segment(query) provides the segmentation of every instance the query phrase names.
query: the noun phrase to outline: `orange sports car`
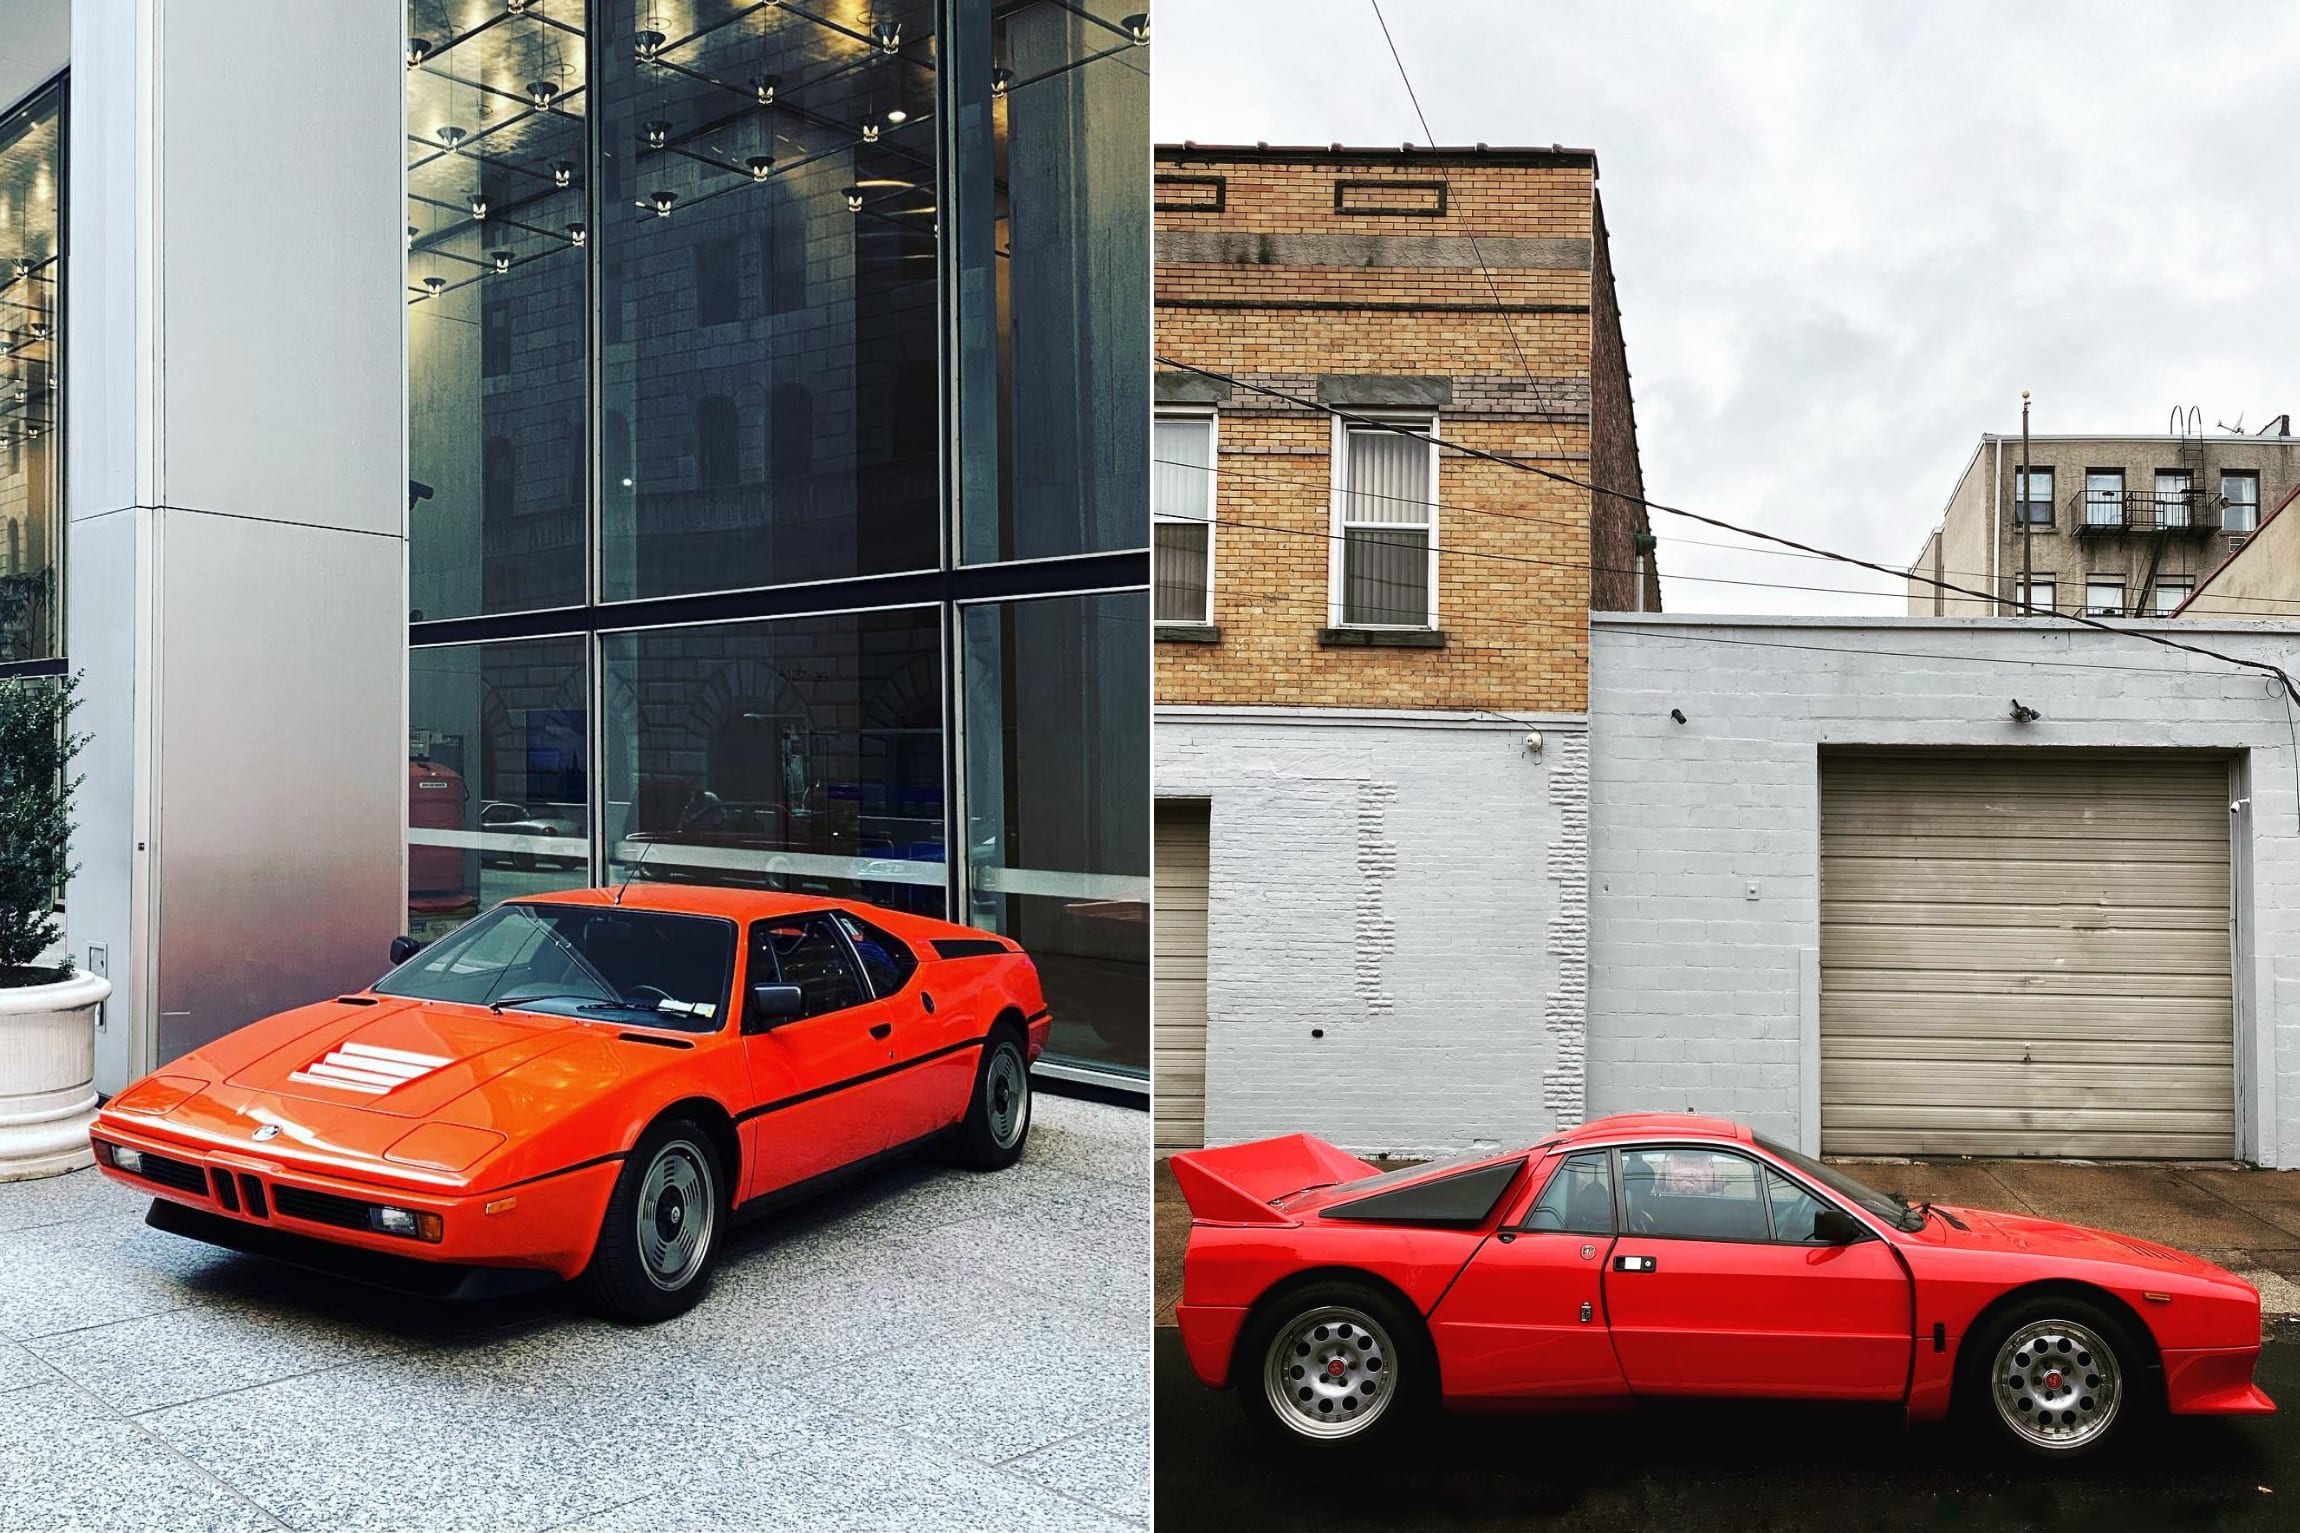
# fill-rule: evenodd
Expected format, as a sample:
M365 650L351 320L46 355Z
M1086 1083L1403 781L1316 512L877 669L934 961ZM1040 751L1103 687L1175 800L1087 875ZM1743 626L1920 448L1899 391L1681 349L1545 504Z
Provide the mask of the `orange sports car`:
M1012 941L978 930L850 902L739 890L642 884L531 897L499 905L431 946L395 939L392 970L367 989L263 1019L176 1060L112 1098L91 1131L103 1173L154 1197L147 1222L171 1232L396 1287L464 1297L577 1278L606 1313L641 1322L677 1315L701 1297L726 1226L889 1157L934 1144L974 1169L1003 1169L1021 1156L1030 1124L1030 1065L1043 1049L1050 1020L1033 963Z

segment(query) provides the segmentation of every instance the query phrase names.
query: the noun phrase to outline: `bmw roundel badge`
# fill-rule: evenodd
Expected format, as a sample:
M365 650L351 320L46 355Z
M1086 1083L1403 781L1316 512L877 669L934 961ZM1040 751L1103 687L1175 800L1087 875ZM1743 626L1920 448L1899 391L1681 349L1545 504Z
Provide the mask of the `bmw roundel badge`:
M266 1123L255 1130L252 1137L255 1141L267 1141L276 1137L282 1131L277 1123Z

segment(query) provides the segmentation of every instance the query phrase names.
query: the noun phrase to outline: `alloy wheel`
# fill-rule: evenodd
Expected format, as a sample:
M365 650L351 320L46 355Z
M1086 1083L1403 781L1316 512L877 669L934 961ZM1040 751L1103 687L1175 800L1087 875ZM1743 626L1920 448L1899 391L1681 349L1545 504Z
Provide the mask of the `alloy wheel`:
M649 1167L636 1202L637 1241L643 1271L656 1287L668 1292L680 1290L693 1280L708 1252L717 1207L708 1162L699 1147L683 1139L664 1144Z
M1027 1074L1019 1053L1011 1044L1003 1044L994 1051L985 1071L984 1084L986 1118L990 1136L1000 1150L1011 1149L1020 1137L1027 1120L1029 1107L1029 1088Z
M2096 1332L2070 1320L2044 1319L2019 1327L1998 1347L1993 1374L1992 1397L2000 1419L2022 1441L2047 1450L2064 1451L2088 1444L2110 1428L2121 1403L2121 1375L2115 1351Z
M1265 1356L1264 1389L1273 1412L1284 1425L1305 1436L1331 1439L1363 1431L1382 1415L1394 1390L1391 1340L1377 1322L1360 1310L1345 1306L1324 1306L1300 1315L1278 1329Z

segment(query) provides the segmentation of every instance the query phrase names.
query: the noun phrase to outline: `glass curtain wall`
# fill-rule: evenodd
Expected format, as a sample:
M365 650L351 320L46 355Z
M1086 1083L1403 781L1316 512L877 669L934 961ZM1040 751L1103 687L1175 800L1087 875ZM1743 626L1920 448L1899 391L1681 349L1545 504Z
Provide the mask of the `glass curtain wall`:
M1146 17L1100 0L409 0L407 125L411 500L410 922L427 933L519 892L628 877L737 884L850 898L1012 931L1041 957L1066 1059L1140 1076L1147 1060L1146 823L1148 741L1149 233Z
M1149 762L1141 727L1149 706L1150 611L1146 593L1124 592L969 605L963 612L969 923L1011 935L1034 955L1054 1018L1048 1054L1061 1060L1146 1073L1148 1064Z
M0 122L0 663L51 660L61 655L61 464L64 154L62 86L38 94Z

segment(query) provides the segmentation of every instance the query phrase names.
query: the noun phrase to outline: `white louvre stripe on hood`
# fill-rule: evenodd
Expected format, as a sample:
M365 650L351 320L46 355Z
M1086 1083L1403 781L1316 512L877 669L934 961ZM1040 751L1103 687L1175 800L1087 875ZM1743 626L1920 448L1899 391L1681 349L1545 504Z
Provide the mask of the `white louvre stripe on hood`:
M291 1073L290 1081L376 1095L386 1094L395 1087L420 1078L453 1062L447 1058L347 1041L307 1067Z

